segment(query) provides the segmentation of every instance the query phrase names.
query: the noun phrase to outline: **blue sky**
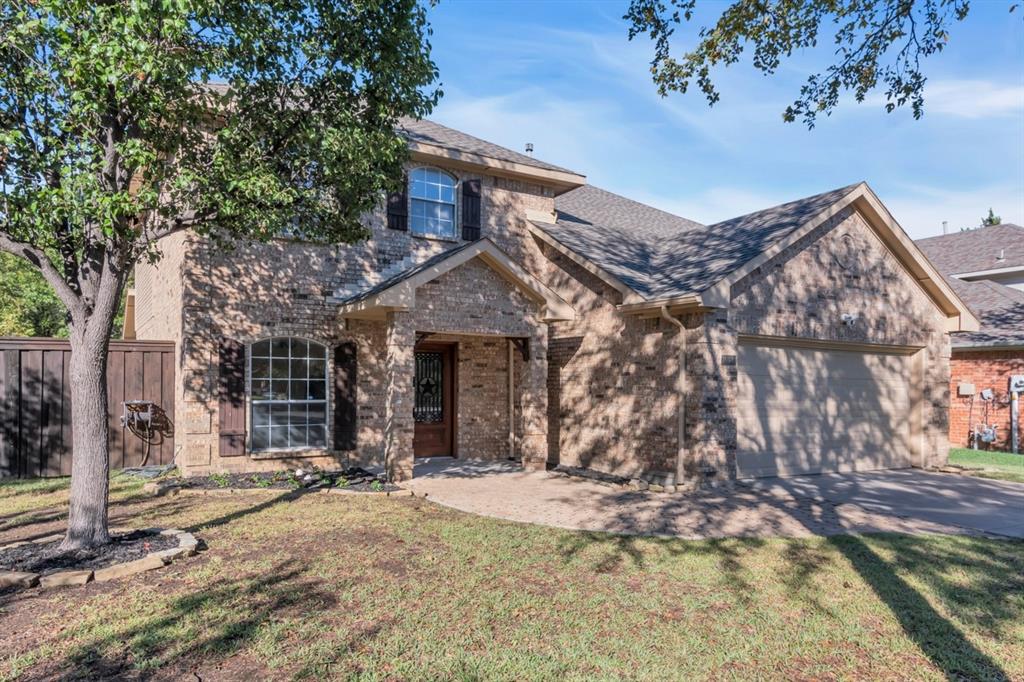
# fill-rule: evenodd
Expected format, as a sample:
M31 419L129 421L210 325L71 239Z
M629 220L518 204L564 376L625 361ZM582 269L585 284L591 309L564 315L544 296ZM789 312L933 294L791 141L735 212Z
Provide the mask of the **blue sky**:
M593 184L706 224L860 180L867 180L912 238L941 234L941 222L948 219L951 229L977 224L991 205L1004 221L1024 224L1024 24L1019 12L1008 14L1009 0L976 0L966 21L954 25L948 49L926 61L925 116L915 121L908 107L887 115L882 92L861 105L848 98L831 118L821 118L813 131L780 117L808 75L825 63L829 53L799 55L768 78L743 63L717 73L722 100L710 109L699 92L659 98L650 79L648 63L653 49L646 37L629 43L623 14L629 0L601 2L476 2L445 0L431 10L434 53L445 94L432 119L520 151L526 142L535 143L535 156L585 174ZM695 25L676 32L679 38L693 38ZM712 16L717 14L716 2L704 3Z

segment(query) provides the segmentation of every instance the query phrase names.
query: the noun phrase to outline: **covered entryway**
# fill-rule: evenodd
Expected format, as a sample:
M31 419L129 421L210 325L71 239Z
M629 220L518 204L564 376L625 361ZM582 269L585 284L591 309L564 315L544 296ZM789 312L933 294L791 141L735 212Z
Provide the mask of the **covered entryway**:
M915 391L919 372L914 348L797 344L784 339L741 339L738 349L737 424L737 475L741 478L902 468L911 467L920 446L920 397Z
M543 469L547 461L547 322L572 320L576 314L570 305L486 238L439 253L339 302L339 317L382 324L381 395L383 403L382 458L391 480L400 481L412 478L415 457L473 454L477 457L519 457L524 468ZM516 352L520 367L513 371L513 356Z

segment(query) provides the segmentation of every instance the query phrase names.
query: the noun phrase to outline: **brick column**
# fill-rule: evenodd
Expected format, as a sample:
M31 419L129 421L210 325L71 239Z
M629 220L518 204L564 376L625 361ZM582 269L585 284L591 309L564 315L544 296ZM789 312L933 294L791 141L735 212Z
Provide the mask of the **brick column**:
M385 412L384 459L389 480L400 481L411 479L413 474L414 396L413 384L415 371L414 360L415 333L407 312L393 312L387 314L385 346Z
M689 406L697 409L687 409L687 478L692 478L691 483L700 486L712 481L733 480L736 476L736 400L738 336L729 324L728 313L724 311L713 311L705 315L703 324L696 331L700 336L696 339L691 337L687 365Z
M523 432L520 448L523 467L529 470L544 470L547 464L548 452L547 430L548 426L547 401L548 397L547 380L548 369L547 350L548 327L542 324L537 327L530 338L530 359L524 365L521 377L522 414Z

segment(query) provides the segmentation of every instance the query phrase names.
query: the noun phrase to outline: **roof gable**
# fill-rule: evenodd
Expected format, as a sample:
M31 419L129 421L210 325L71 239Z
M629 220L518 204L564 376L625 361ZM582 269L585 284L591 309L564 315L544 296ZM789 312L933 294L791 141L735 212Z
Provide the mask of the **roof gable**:
M639 203L592 186L586 185L556 198L556 222L552 224L535 223L546 235L595 264L627 286L642 299L666 298L701 293L854 189L855 184L707 226Z
M950 320L950 330L976 330L979 322L904 232L865 183L854 184L707 226L659 211L596 188L580 188L557 198L555 223L533 222L535 234L567 255L605 274L607 280L623 293L623 309L638 311L665 304L711 307L728 307L731 285L842 210L853 206Z
M413 309L416 304L416 289L473 259L479 259L542 307L541 319L545 321L572 320L576 313L567 302L516 263L487 238L464 244L436 255L383 281L370 289L339 301L341 317L379 317L389 311Z

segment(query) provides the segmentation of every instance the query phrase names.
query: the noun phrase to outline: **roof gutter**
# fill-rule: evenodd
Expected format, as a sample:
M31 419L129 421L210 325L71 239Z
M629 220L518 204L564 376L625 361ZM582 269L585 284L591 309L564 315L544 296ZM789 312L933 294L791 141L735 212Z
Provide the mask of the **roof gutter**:
M1016 265L1005 267L981 270L950 274L949 276L954 278L968 280L974 278L981 278L996 275L1007 274L1024 273L1024 265Z
M688 295L631 303L624 303L617 306L618 310L624 314L653 315L662 315L662 311L673 311L688 310L692 311L713 308L722 306L710 304L701 294L686 294Z

